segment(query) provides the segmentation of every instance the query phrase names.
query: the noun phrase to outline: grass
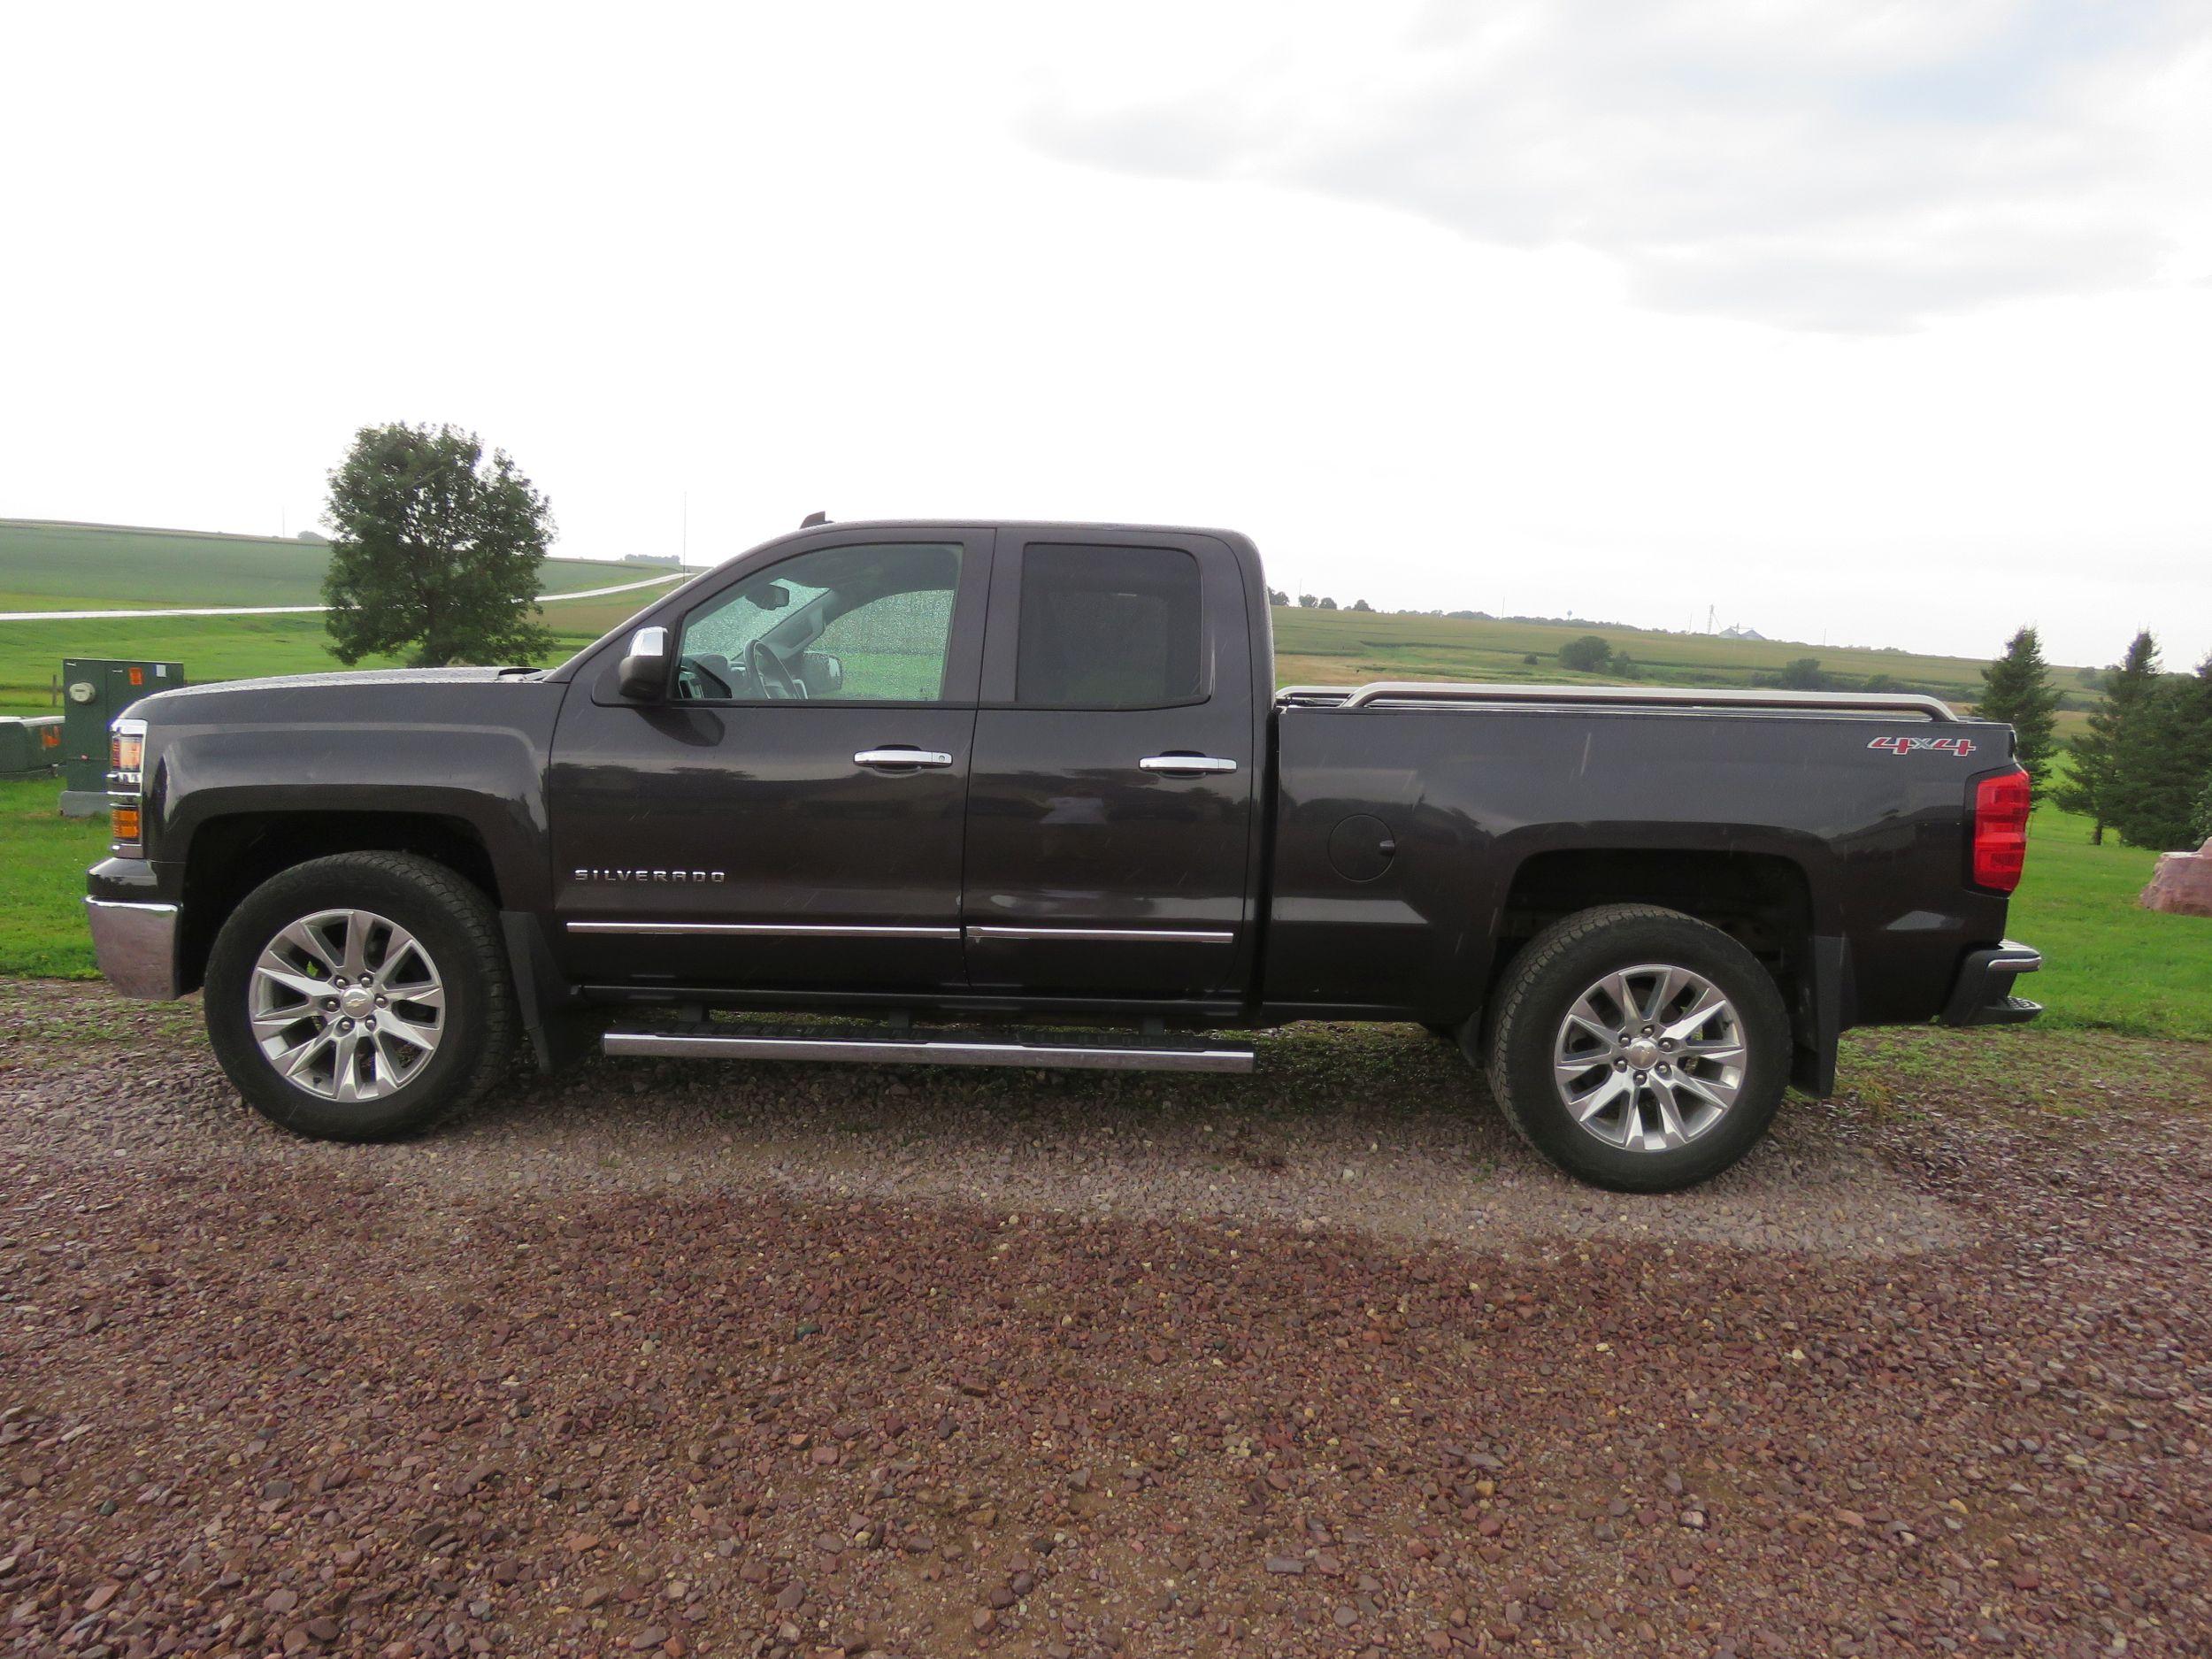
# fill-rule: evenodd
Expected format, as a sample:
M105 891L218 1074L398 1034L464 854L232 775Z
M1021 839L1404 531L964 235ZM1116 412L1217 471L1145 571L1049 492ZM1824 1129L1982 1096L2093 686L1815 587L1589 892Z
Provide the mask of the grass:
M278 538L217 535L0 519L0 611L319 604L327 548ZM191 682L336 669L319 616L0 623L0 713L50 712L57 707L52 688L64 657L179 660ZM549 606L543 616L557 635L556 662L610 629L652 596L644 592ZM551 560L543 566L541 592L580 591L647 579L654 569L605 561Z
M85 870L107 854L107 826L104 816L91 819L61 818L57 810L60 785L56 780L0 781L0 975L86 978L96 977L83 910Z
M1980 694L1982 659L1914 655L1900 651L1654 632L1578 623L1516 622L1294 609L1272 611L1279 683L1354 684L1379 679L1476 680L1491 681L1623 683L1618 675L1579 673L1563 669L1555 655L1563 643L1596 633L1634 661L1633 682L1708 686L1747 685L1755 674L1771 674L1795 658L1815 657L1824 671L1856 684L1878 674L1955 702L1971 702ZM2053 680L2078 701L2088 698L2073 668L2057 667Z

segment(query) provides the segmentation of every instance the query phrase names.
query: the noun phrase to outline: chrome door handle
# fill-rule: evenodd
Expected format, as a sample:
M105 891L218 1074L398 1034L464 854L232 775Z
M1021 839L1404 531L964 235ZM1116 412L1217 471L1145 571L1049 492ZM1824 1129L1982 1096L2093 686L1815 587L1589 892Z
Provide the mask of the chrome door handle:
M1238 770L1238 761L1230 758L1188 755L1162 755L1143 757L1139 763L1141 769L1151 772L1196 774L1217 774L1233 773Z
M929 751L912 748L889 747L861 750L854 755L854 764L858 766L906 770L949 767L953 763L953 756L943 751Z

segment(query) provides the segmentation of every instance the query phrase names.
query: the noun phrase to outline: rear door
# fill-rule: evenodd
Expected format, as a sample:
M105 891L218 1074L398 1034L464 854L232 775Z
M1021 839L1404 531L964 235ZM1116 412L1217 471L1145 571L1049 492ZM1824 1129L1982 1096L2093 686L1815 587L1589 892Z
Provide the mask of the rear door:
M1005 529L1000 533L972 765L962 910L969 982L975 991L1168 1000L1239 990L1248 980L1253 954L1248 892L1256 781L1248 603L1235 557L1212 537L1168 534Z

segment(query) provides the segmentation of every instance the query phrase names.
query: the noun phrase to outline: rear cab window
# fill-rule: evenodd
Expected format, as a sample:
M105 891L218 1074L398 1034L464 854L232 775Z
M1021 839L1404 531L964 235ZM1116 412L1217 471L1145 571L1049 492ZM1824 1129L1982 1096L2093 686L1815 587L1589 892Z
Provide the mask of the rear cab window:
M1205 700L1200 566L1183 549L1033 543L1025 549L1021 573L1015 695L1024 708L1156 709Z

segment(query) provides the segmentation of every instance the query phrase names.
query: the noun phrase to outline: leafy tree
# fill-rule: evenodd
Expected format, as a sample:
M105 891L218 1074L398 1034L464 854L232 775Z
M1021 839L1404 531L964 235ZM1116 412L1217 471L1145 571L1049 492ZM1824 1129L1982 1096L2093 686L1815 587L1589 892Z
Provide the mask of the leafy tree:
M488 464L477 435L450 427L397 424L359 429L346 457L331 473L326 523L336 533L324 584L334 653L344 663L412 648L408 659L417 666L528 659L550 649L552 634L535 621L534 595L541 562L554 533L548 503L503 451L494 451Z
M2124 840L2136 846L2163 850L2194 845L2190 833L2200 780L2212 763L2212 656L2193 675L2165 675L2154 683L2141 716L2117 748L2108 818Z
M1284 591L1271 588L1267 589L1269 605L1272 608L1287 608L1291 603L1290 596Z
M1635 665L1631 657L1624 651L1617 651L1611 657L1608 664L1609 671L1625 677L1633 677Z
M1319 600L1319 608L1323 610L1333 611L1339 609L1337 603L1333 597L1324 596Z
M2060 695L2052 685L2035 626L2022 626L2010 638L2004 654L1982 671L1985 688L1977 710L1982 718L2009 724L2016 733L2017 760L2029 775L2034 795L2043 794L2056 747L2055 716Z
M1827 676L1821 671L1818 658L1801 657L1791 661L1785 665L1778 677L1778 685L1786 688L1805 690L1822 689L1828 684Z
M2056 793L2055 799L2065 810L2089 817L2093 822L2092 844L2101 844L2105 828L2118 822L2115 810L2120 795L2118 772L2124 750L2131 760L2138 757L2137 734L2158 679L2156 645L2150 633L2143 630L2133 640L2124 660L2105 675L2103 697L2088 718L2088 729L2070 742L2070 774Z
M1525 654L1522 659L1525 665L1538 665L1540 660L1538 653L1531 652Z
M2202 786L2193 809L2190 833L2200 846L2212 840L2212 770L2208 770L2202 780Z
M1317 608L1319 603L1315 595L1308 594L1299 595L1297 603L1300 608Z
M1353 611L1364 612L1371 612L1372 608L1368 602L1362 598L1355 601L1350 608Z
M1612 647L1601 636L1590 634L1578 637L1561 647L1557 654L1562 666L1578 672L1593 672L1601 670L1612 655Z

